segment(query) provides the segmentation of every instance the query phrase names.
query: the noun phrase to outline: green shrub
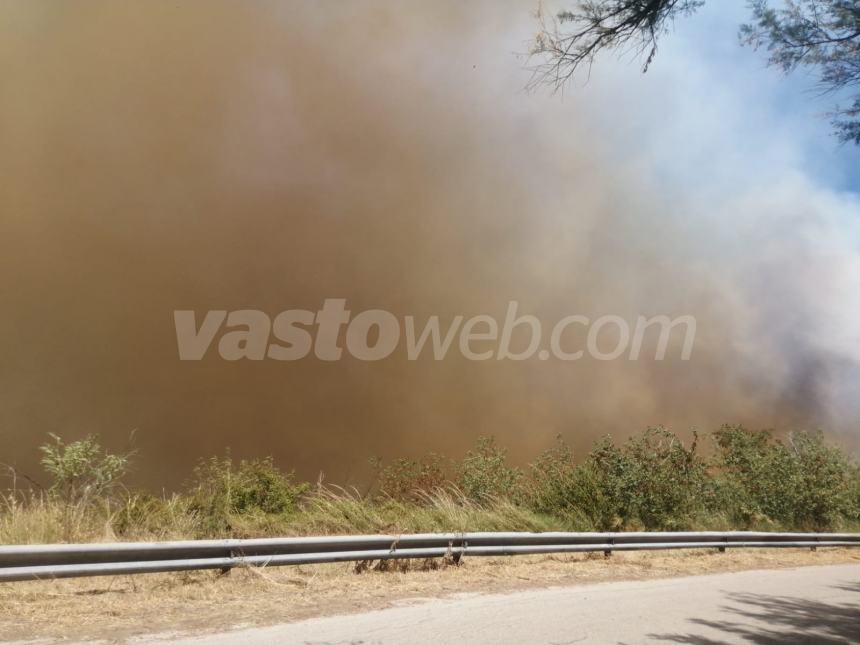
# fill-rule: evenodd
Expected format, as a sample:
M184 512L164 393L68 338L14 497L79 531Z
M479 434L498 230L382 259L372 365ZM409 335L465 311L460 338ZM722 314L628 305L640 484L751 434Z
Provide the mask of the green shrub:
M641 527L649 529L676 530L692 526L704 508L708 493L706 463L697 453L697 437L688 449L675 434L662 427L651 427L640 436L632 438L620 449L608 437L598 442L576 474L575 485L579 488L576 499L581 511L589 517L596 526L604 530Z
M856 487L856 467L841 449L826 444L821 433L798 433L790 435L785 443L768 432L753 432L741 426L724 426L714 434L717 447L715 463L722 481L723 503L730 511L737 524L748 525L753 519L764 517L791 528L822 530L839 526L857 516Z
M533 510L544 515L559 518L563 523L566 529L578 531L594 530L596 526L595 517L601 515L598 509L604 506L599 498L600 492L592 484L591 471L586 467L575 464L573 450L558 436L556 445L546 450L531 464L529 481L526 496L528 506ZM600 525L610 525L612 518L605 518L601 516Z
M855 523L860 523L860 464L852 463L850 468L849 483L849 509L846 518L848 522Z
M529 504L537 511L547 513L563 513L576 506L581 500L578 494L577 477L577 469L574 459L573 450L558 436L556 446L544 451L531 466L530 476L530 487L528 496Z
M480 503L487 503L500 498L514 499L519 497L521 492L522 474L518 469L508 466L506 461L507 451L499 446L492 437L480 437L475 448L468 452L460 465L457 486L468 499Z
M113 491L127 471L131 454L119 455L105 452L94 435L89 435L83 439L67 443L60 437L51 433L49 442L39 447L42 454L41 464L52 479L49 492L67 504L72 505L97 500L107 495Z
M852 480L851 463L843 452L836 447L825 444L822 434L796 433L789 438L789 448L798 472L793 487L795 510L793 520L794 526L821 530L840 527L856 508L852 508Z
M229 454L224 457L213 457L201 461L195 468L189 492L189 510L200 517L205 531L230 531L237 522L237 517L248 514L263 515L282 515L292 513L296 510L298 501L309 489L308 483L295 483L293 473L284 473L275 466L271 457L249 460L242 460L236 465Z
M631 489L632 504L640 520L649 528L672 530L690 527L706 503L707 487L707 467L705 461L697 454L698 436L694 433L692 442L688 449L676 435L662 427L648 428L641 438L631 439L626 448L628 459L634 463L637 476Z

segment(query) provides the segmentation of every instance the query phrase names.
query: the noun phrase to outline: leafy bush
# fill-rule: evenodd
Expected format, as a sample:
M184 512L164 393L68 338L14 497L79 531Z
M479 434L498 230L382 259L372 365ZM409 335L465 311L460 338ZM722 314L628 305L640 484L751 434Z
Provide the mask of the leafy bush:
M834 446L826 446L822 434L796 433L789 438L789 448L797 472L792 483L795 510L792 522L795 526L820 530L837 527L856 510L856 506L852 508L852 472L851 463L843 452Z
M736 523L747 526L754 518L767 517L787 527L815 529L833 528L857 516L856 468L841 449L826 444L821 434L798 433L790 435L786 444L767 432L753 432L741 426L724 426L714 434L718 451L715 460L723 490L723 505L729 508Z
M542 453L531 466L531 483L528 497L530 505L540 512L551 513L568 509L577 506L580 501L577 489L577 467L574 461L574 455L572 449L558 436L556 445Z
M50 441L39 448L42 454L41 464L52 479L49 491L66 503L71 505L88 502L101 498L111 492L118 484L127 471L131 454L119 455L105 452L94 435L89 435L83 439L67 443L61 437L49 433Z
M189 493L189 509L203 520L206 529L212 531L223 530L228 531L233 528L234 518L243 514L280 515L295 512L299 500L309 489L308 483L295 483L293 473L284 473L275 466L272 458L242 460L236 465L228 453L225 457L213 457L201 461L195 468Z
M576 466L572 449L559 437L556 445L542 453L531 466L528 489L526 494L528 506L539 513L560 518L564 523L566 529L581 531L594 530L596 526L594 518L600 514L599 510L605 506L600 500L600 492L593 484L594 480L588 466ZM606 518L601 517L600 526L611 524L612 517Z
M847 522L860 523L860 464L852 463L850 468L849 483L849 509L846 518Z
M697 453L698 437L695 432L689 448L673 433L662 427L647 429L642 437L631 439L626 446L627 459L634 465L635 476L628 491L635 514L648 528L658 528L672 530L689 527L704 507L707 494L707 467L705 462Z
M522 474L518 469L508 466L506 461L507 451L499 446L492 437L480 437L474 450L468 451L459 468L459 478L457 485L465 496L470 500L481 503L487 503L497 498L514 498L519 497Z
M651 427L638 437L631 438L623 447L617 447L609 437L599 440L582 465L575 469L571 477L567 501L590 519L594 526L604 530L643 527L649 529L675 530L691 526L702 511L707 499L707 471L705 462L697 453L697 438L688 449L677 436L663 427Z

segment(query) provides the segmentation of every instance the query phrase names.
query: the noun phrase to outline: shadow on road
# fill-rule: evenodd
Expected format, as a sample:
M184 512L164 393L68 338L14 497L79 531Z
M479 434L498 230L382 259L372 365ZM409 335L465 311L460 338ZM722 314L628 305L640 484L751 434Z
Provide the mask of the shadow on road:
M832 603L761 594L742 593L728 595L732 604L722 608L738 617L737 620L713 621L693 618L692 623L720 631L725 638L732 637L761 645L808 644L812 643L824 645L854 643L860 641L860 597L847 603ZM716 640L693 633L680 634L649 634L650 639L695 645L722 645L725 641L721 639ZM860 594L860 584L845 584L833 588Z

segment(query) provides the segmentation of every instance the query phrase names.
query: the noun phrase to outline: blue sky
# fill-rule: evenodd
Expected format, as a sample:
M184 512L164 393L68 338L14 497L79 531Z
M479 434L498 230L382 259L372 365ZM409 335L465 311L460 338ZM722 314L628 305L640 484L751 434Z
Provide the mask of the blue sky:
M641 74L641 59L618 52L604 52L595 63L587 82L580 73L565 91L565 99L603 130L602 139L621 157L629 157L632 144L641 158L645 172L668 187L679 187L689 194L694 186L706 192L718 185L766 185L787 170L798 173L818 185L839 192L860 193L860 147L842 143L834 136L828 115L840 98L832 95L821 96L813 70L801 69L788 75L767 65L767 52L740 45L739 26L751 17L745 0L712 0L691 17L679 19L673 30L660 40L658 55L647 74ZM552 12L567 5L562 2L552 6Z
M766 111L771 117L773 125L791 133L802 152L807 171L823 184L837 190L860 192L860 146L840 143L834 138L827 114L841 97L833 95L820 96L813 70L800 69L786 76L779 69L766 67L767 51L739 46L738 27L750 17L746 0L711 0L696 15L678 22L674 33L665 38L660 54L663 58L697 51L698 63L709 69L714 78L729 84L757 85L754 97L758 104L750 106L751 112ZM657 60L657 67L664 61Z

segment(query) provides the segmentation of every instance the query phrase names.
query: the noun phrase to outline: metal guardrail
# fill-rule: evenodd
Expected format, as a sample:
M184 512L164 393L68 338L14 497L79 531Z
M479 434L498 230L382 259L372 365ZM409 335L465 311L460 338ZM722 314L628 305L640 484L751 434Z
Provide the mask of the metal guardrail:
M549 533L458 533L241 539L158 542L31 545L0 545L0 582L42 579L211 569L227 570L241 566L279 566L283 565L452 556L457 562L463 556L489 556L552 553L585 552L674 549L783 547L793 548L840 547L860 546L860 533L681 532Z

